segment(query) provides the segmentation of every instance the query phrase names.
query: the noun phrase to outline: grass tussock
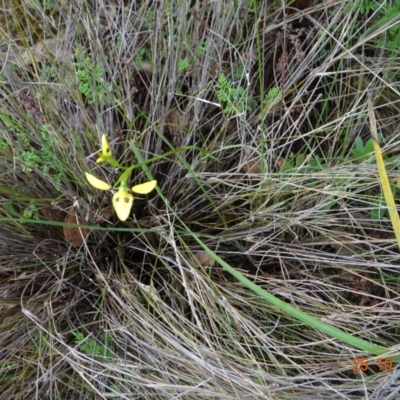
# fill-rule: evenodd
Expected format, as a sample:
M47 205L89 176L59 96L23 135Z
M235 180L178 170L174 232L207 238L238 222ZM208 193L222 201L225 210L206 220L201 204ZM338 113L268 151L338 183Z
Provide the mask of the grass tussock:
M367 102L371 98L386 168L395 194L399 177L399 77L398 6L374 1L314 2L310 1L150 2L21 2L14 0L1 4L0 22L0 399L186 399L361 398L380 399L398 392L397 356L399 339L399 251L383 198L370 135ZM112 192L95 190L86 180L85 171L114 186L123 170L97 162L103 132L107 134L114 157L124 167L132 166L129 187L156 178L158 189L147 195L135 195L131 217L125 223L118 220L111 207ZM305 324L263 298L232 276L214 254L256 285L299 310L353 336L384 347L388 353L375 357Z

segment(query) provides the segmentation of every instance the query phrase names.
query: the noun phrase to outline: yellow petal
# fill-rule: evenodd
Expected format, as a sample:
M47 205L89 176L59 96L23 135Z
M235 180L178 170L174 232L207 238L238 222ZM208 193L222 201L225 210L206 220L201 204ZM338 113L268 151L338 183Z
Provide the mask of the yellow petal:
M112 157L112 155L109 143L108 142L106 134L103 134L102 137L102 152L98 159L95 161L98 163L102 163L106 161L107 161L108 158Z
M132 191L139 194L147 194L151 192L155 187L157 183L157 181L155 180L154 180L132 187Z
M86 172L86 174L85 172L86 178L91 185L96 188L102 190L108 190L112 187L107 183Z
M101 163L106 162L107 159L102 155L96 160L96 163Z
M115 210L119 219L122 221L126 221L129 216L133 202L133 196L124 188L120 188L113 196L112 202Z
M102 137L102 155L106 157L111 156L111 152L109 143L108 142L106 134L103 134Z

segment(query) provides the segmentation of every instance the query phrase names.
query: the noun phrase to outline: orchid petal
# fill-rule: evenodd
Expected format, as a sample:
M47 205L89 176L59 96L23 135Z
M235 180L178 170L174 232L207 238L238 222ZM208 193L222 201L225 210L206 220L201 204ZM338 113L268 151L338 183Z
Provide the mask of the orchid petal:
M85 174L88 181L92 186L100 190L109 190L111 187L107 182L103 181L92 175L86 172Z
M133 187L132 186L132 191L139 194L147 194L151 192L156 186L157 185L157 181L155 180L154 180L141 184L137 185Z
M121 186L118 191L113 195L112 201L114 209L118 217L122 221L126 221L129 216L132 207L133 201L133 194L129 193L127 189Z
M98 159L96 161L97 163L101 163L106 161L111 157L112 157L111 149L108 141L107 138L106 134L103 134L102 137L102 152Z

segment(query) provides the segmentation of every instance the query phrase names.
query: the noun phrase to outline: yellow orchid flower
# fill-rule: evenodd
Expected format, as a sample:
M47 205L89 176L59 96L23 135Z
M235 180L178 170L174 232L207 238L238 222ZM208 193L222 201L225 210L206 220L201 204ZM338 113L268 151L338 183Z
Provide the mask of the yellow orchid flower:
M97 163L101 163L105 162L110 158L112 157L111 149L109 144L107 138L106 134L103 134L102 137L102 152L100 156L96 161Z
M113 196L112 201L113 207L118 217L122 221L126 221L129 216L133 203L134 197L132 193L133 192L140 194L147 194L151 192L155 187L157 183L156 179L148 182L141 184L133 186L131 190L128 189L126 181L122 181L118 190ZM108 190L112 187L107 183L86 172L85 174L88 181L92 186L98 189L103 190Z

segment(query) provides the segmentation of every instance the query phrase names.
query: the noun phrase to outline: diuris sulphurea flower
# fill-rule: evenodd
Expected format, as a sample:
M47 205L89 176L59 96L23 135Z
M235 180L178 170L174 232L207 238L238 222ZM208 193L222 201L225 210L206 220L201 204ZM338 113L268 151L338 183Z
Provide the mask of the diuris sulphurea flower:
M112 154L109 143L108 142L107 137L104 133L102 136L102 152L98 159L96 161L97 163L101 163L105 162L112 157L113 157Z
M127 188L127 181L122 181L118 190L113 196L112 201L113 207L118 217L122 221L126 221L129 216L133 203L134 197L132 192L140 194L147 194L151 192L155 187L157 183L156 179L148 182L141 184L133 186L131 190ZM111 186L107 183L86 172L85 174L88 181L92 186L98 189L103 190L110 190Z
M96 162L100 164L101 163L107 163L117 168L126 169L126 168L119 164L117 160L114 157L112 153L110 145L107 138L106 134L103 134L101 139L102 143L102 147L100 156L97 158Z

